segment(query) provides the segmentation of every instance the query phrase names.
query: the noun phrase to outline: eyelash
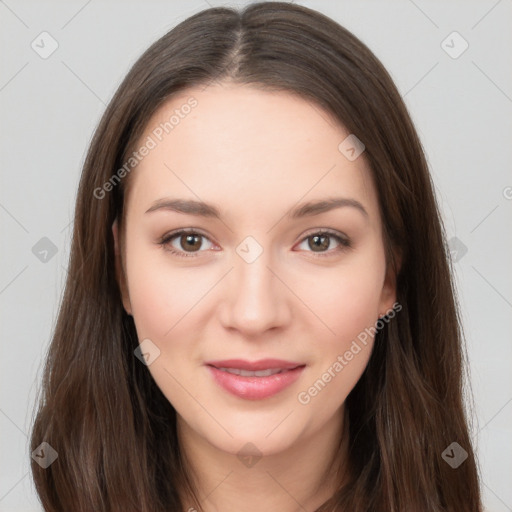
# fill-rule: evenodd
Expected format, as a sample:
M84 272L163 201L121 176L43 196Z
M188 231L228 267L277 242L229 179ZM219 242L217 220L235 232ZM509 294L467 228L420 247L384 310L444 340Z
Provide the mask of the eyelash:
M328 257L335 253L343 252L345 250L352 247L351 241L347 238L343 237L336 232L328 229L321 229L305 236L300 242L301 243L314 236L321 236L328 235L336 240L340 245L336 248L325 252L317 253L310 251L305 252L312 252L315 257ZM170 246L170 242L175 238L184 234L195 234L207 239L209 238L199 231L194 229L183 229L178 231L172 232L165 235L159 240L158 244L165 250L179 257L197 257L196 253L188 253L184 251L179 251ZM204 252L202 251L197 251L197 253Z

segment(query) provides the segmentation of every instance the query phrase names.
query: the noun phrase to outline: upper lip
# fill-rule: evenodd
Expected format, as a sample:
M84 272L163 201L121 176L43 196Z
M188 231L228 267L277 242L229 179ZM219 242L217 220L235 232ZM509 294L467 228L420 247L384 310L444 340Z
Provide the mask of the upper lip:
M262 359L254 362L238 359L229 359L231 360L213 361L206 362L206 365L213 366L217 368L228 368L252 371L256 371L270 369L279 369L288 370L296 368L300 366L305 366L304 364L293 362L277 359Z

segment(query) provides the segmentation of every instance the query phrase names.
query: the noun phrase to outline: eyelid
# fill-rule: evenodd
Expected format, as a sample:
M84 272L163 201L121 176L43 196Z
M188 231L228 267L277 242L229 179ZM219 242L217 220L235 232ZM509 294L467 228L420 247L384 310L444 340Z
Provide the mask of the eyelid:
M342 232L329 228L323 228L319 227L317 228L313 228L307 231L301 237L300 241L303 241L304 239L316 234L327 234L339 237L347 241L350 241L350 238Z

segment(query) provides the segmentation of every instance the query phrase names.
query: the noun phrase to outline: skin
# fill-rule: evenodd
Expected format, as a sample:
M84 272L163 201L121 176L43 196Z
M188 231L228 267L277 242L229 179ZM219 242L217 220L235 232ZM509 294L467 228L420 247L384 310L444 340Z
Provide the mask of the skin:
M160 355L147 367L160 389L176 409L180 443L189 459L204 511L314 510L332 495L339 482L329 468L342 435L342 457L349 442L344 402L366 367L374 343L372 338L308 404L299 403L298 394L310 388L350 347L354 339L394 305L396 298L395 277L386 267L378 199L364 155L351 162L337 149L349 132L318 107L288 92L270 92L251 87L226 83L184 91L164 104L151 119L141 142L193 95L198 104L138 165L131 175L122 233L114 222L118 277L125 310L133 316L140 342L148 337L160 350ZM253 361L269 357L307 364L299 379L277 395L261 400L246 400L230 394L215 384L204 362L235 357ZM167 197L201 200L218 206L222 220L161 209L145 214L155 201ZM350 205L313 216L295 219L288 217L289 210L304 202L342 196L360 201L368 216ZM167 246L193 256L177 257L158 243L163 236L180 228L194 228L206 236L187 246L187 238L175 237ZM333 237L326 249L316 249L311 237L326 227L350 239L352 246L344 249ZM254 238L264 251L256 260L248 264L235 250L248 235ZM249 468L237 456L248 442L257 447L262 458ZM186 508L195 506L185 495Z

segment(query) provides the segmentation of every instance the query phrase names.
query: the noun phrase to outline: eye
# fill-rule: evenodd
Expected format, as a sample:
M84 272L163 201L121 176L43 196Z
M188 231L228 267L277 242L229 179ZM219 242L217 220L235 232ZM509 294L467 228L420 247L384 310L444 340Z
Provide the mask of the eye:
M200 233L196 230L188 229L190 230L182 230L164 235L158 243L166 250L180 257L194 257L196 253L200 252L203 247L203 242L206 240L210 241L206 236Z
M194 257L206 249L211 249L213 244L205 235L193 229L183 229L165 235L159 240L158 244L171 253L180 257ZM325 229L311 233L301 241L301 245L305 243L310 250L302 248L308 252L313 252L315 256L322 257L330 256L334 253L339 253L351 247L351 241L340 233ZM208 241L211 245L205 248L203 246L203 241ZM337 245L332 249L332 239Z
M351 241L340 233L325 229L310 234L301 241L301 245L306 243L308 248L312 250L304 249L308 252L313 252L315 256L323 257L330 256L334 253L339 253L351 247ZM333 249L332 246L332 241L334 238L336 245Z

